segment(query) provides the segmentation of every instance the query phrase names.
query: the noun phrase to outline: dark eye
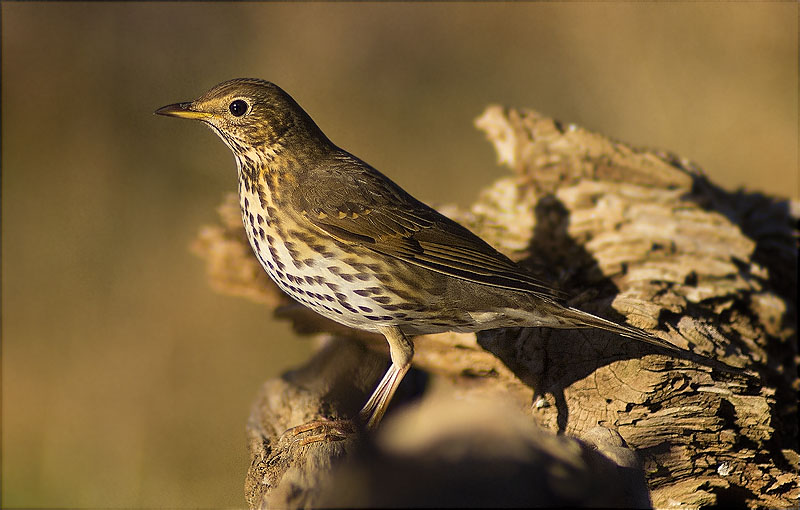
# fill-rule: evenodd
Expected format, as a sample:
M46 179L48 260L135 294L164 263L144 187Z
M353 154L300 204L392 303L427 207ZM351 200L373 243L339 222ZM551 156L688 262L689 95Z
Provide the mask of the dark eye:
M238 99L229 104L229 109L232 115L236 117L240 117L246 113L248 108L248 104L244 100Z

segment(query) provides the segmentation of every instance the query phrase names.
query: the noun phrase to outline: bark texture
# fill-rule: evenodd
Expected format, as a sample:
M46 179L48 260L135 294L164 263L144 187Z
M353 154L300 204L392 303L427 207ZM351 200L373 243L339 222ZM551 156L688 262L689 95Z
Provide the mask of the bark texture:
M273 285L249 251L236 198L229 195L220 207L220 225L204 227L193 248L206 260L211 284L220 291L260 301L304 334L316 334L321 347L309 364L264 384L248 423L251 464L244 487L250 507L375 506L642 506L699 508L712 505L784 508L797 506L798 494L796 289L797 285L797 207L787 201L744 191L728 192L708 181L696 166L671 154L631 147L574 126L564 126L533 111L492 106L476 122L512 173L493 183L467 211L448 206L439 209L573 297L572 305L608 318L647 329L677 345L743 370L736 372L689 357L668 356L648 346L599 331L499 330L476 334L445 334L417 337L414 366L377 434L354 433L341 441L302 444L301 438L283 431L313 419L350 417L359 409L387 367L384 338L339 326L292 302Z

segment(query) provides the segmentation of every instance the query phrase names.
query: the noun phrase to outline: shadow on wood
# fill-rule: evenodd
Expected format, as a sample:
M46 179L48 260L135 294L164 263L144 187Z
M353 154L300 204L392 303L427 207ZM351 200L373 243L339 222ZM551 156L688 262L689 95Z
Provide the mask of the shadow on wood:
M499 330L476 335L451 333L416 337L414 366L430 376L424 385L408 380L405 409L399 397L375 437L353 435L342 441L301 446L281 437L284 430L312 419L353 416L386 367L384 339L335 324L291 302L268 279L246 245L236 197L228 197L220 208L221 224L204 228L194 248L206 260L211 283L219 291L261 301L304 333L336 335L305 367L264 384L248 425L252 463L245 486L251 507L503 505L637 506L710 505L795 508L798 495L796 297L797 279L796 210L788 202L741 191L730 193L710 183L694 165L671 154L634 148L573 126L565 127L532 111L491 107L476 121L512 173L489 186L469 210L441 206L440 211L464 224L508 256L532 268L573 297L572 306L647 330L674 344L756 375L732 374L599 331ZM650 497L636 482L645 478Z

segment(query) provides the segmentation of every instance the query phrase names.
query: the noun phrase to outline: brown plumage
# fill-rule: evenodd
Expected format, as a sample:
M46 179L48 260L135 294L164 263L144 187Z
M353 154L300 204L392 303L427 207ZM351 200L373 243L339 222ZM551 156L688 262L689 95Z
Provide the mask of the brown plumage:
M370 428L378 424L393 394L411 364L413 345L406 335L451 331L475 331L505 327L598 328L674 351L681 349L640 329L616 323L564 305L559 293L505 256L464 227L417 200L374 168L333 144L289 95L272 83L254 79L236 79L218 85L194 101L165 106L157 114L201 120L216 132L234 153L237 162L243 222L252 248L265 270L284 292L326 317L355 328L383 333L389 343L393 363L360 414Z

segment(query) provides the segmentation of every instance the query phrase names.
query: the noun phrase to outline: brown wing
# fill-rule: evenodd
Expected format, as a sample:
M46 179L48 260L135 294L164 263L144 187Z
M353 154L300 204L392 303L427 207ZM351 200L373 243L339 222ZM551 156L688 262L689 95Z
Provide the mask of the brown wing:
M354 157L344 153L320 166L307 170L300 182L314 182L314 185L293 194L294 206L301 211L312 224L329 235L344 242L359 244L377 252L447 275L481 284L527 292L549 299L560 298L560 294L506 257L470 231L414 198L376 170Z

